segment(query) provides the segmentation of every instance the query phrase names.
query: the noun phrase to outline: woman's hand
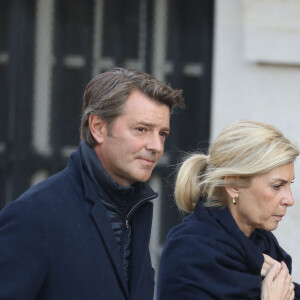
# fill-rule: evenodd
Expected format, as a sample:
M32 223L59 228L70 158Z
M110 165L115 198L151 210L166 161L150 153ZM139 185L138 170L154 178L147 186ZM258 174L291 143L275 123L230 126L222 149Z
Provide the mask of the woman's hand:
M268 255L267 254L263 254L264 258L264 262L261 270L261 276L265 277L268 271L271 267L273 264L277 264L280 271L281 265L279 262Z
M264 280L262 281L261 294L261 300L293 300L295 296L294 289L294 285L292 281L292 278L286 265L284 262L280 262L280 268L277 263L273 264L268 270Z

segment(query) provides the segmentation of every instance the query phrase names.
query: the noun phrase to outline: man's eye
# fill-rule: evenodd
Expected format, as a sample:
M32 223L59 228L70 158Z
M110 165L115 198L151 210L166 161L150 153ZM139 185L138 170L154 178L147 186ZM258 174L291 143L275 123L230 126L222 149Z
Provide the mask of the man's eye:
M142 127L138 127L140 128L136 128L137 131L141 133L145 132L146 130L146 128Z
M163 138L167 138L168 137L168 133L166 132L160 132L160 136L165 137Z

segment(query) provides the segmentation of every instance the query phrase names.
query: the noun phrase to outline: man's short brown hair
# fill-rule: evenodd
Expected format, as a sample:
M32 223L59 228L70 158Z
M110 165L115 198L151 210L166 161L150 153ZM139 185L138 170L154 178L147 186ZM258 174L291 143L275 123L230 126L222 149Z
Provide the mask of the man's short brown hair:
M184 107L184 100L182 94L182 90L174 90L167 84L160 81L154 77L144 72L122 68L113 68L98 75L91 80L86 87L84 94L84 98L82 112L82 116L80 132L82 141L86 141L90 146L94 147L97 143L94 139L90 131L89 124L89 116L92 114L99 116L103 121L107 123L108 127L112 124L116 117L122 114L124 106L130 94L136 90L144 94L153 100L166 105L169 107L171 113L175 106Z

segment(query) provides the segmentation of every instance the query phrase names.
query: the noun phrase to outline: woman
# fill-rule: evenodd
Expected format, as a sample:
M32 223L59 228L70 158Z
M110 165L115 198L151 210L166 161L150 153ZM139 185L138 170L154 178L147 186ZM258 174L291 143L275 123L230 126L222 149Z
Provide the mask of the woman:
M175 196L177 205L180 210L193 213L184 219L183 223L172 229L169 234L162 253L158 285L158 299L162 300L223 299L300 299L300 285L291 282L291 258L279 245L271 231L276 229L285 214L288 207L294 204L290 186L294 179L294 162L299 153L298 149L277 130L273 126L263 123L248 121L239 121L226 128L217 138L210 148L209 155L193 154L181 165L176 179Z

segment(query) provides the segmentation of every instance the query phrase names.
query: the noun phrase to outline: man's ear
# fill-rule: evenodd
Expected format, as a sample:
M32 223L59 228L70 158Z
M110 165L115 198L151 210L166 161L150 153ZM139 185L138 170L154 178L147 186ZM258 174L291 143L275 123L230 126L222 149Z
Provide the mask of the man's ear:
M225 183L226 181L225 189L230 198L234 198L238 196L238 191L239 193L238 187L236 183L239 178L236 176L225 176Z
M92 135L99 145L100 144L101 144L106 133L106 123L98 116L94 114L91 114L89 117L89 127Z

